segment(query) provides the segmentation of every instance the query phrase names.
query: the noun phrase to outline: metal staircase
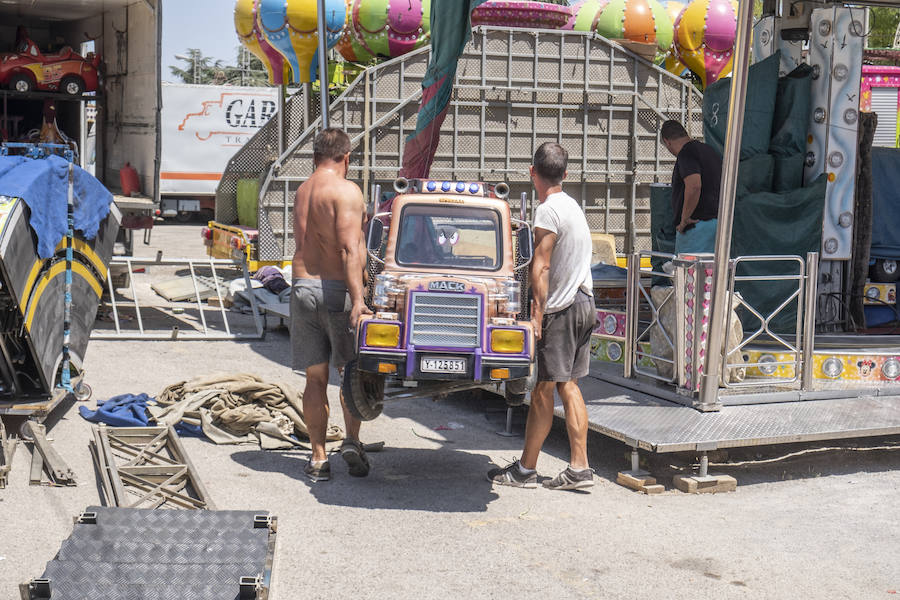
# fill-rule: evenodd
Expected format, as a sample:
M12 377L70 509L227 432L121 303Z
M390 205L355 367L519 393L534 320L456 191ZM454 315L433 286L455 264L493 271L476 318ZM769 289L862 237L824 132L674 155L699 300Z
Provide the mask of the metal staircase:
M461 58L451 102L430 176L437 179L509 182L513 200L522 192L532 193L528 171L535 148L546 140L558 141L570 151L566 191L581 200L593 230L615 234L621 251L649 248L649 184L661 181L668 182L674 161L659 141L659 127L666 118L680 119L694 136L702 133L702 96L691 85L597 34L565 31L477 27ZM345 129L354 143L349 178L360 183L368 196L376 183L388 190L400 167L406 137L413 131L431 49L427 47L365 70L330 107L331 125ZM268 168L261 180L259 210L259 259L279 260L292 254L291 215L293 192L312 172L312 143L319 125L316 119L294 138L304 98L298 93L286 105L286 132L292 141L279 156L273 149L277 146L277 126L272 119L231 162L217 193L217 220L228 222L236 218L232 191L241 177L257 177L260 167Z

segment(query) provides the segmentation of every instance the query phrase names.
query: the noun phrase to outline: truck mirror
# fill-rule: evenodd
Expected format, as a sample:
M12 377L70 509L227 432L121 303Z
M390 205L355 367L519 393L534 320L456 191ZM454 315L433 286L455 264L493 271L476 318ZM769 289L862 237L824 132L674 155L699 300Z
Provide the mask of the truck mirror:
M532 260L533 254L533 244L530 227L524 224L523 224L516 231L518 252L521 264L526 264Z
M381 248L384 229L384 225L382 221L376 217L371 220L367 242L367 249L377 255Z

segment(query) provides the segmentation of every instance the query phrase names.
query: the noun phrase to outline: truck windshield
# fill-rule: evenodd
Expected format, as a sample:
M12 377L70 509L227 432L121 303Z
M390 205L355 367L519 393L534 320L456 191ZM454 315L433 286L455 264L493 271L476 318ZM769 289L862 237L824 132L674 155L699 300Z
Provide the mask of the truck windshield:
M398 264L405 266L434 267L487 270L496 270L500 268L501 258L501 237L499 231L500 215L493 209L458 206L406 205L401 214L396 256Z

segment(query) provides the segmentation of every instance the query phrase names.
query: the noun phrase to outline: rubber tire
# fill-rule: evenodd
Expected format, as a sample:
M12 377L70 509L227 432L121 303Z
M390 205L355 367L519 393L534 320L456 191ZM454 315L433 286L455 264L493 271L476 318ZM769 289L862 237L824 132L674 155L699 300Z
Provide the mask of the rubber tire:
M898 265L898 261L886 259L876 259L874 264L870 268L870 279L875 282L886 283L896 282L900 278L900 265Z
M358 371L356 360L352 360L343 368L342 389L344 402L348 410L353 416L361 421L372 421L381 414L383 409L385 376L381 375Z
M60 82L59 91L70 96L79 96L83 94L85 90L85 85L82 79L76 76L71 76L71 75L63 78ZM70 91L70 86L74 86L72 89L76 91Z
M178 212L174 218L176 222L181 223L188 223L192 221L195 213L187 212Z
M8 86L10 90L21 93L26 93L34 91L35 85L32 79L27 75L22 73L18 73L11 76L8 82ZM27 87L27 89L17 89L17 87L20 83L24 83Z

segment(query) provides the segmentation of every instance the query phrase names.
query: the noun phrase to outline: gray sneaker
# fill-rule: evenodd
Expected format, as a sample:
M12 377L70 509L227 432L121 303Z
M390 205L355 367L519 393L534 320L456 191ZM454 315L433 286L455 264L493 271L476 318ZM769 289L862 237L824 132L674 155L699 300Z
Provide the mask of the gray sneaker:
M346 439L342 444L340 452L343 459L347 462L349 469L349 475L356 477L363 477L367 476L370 470L370 465L366 453L362 444L358 440Z
M304 468L304 473L308 478L314 482L320 482L329 481L331 477L330 463L327 460L317 463L310 460Z
M517 459L505 467L492 469L487 474L488 480L495 484L524 488L537 488L537 473L534 471L528 474L522 474L519 469L520 461Z
M554 478L543 482L543 486L549 489L560 490L574 490L588 488L594 485L593 477L595 473L590 468L579 471L574 470L569 466Z

